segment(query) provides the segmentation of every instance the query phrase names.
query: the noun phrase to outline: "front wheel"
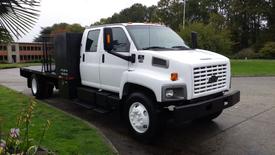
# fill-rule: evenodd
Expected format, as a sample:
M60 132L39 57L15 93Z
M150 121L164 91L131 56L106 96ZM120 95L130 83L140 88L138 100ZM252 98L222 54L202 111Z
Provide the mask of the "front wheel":
M126 101L125 110L124 108L125 116L127 119L127 124L130 131L133 135L136 138L143 141L152 141L160 131L160 124L159 115L152 99L145 95L141 93L132 93Z

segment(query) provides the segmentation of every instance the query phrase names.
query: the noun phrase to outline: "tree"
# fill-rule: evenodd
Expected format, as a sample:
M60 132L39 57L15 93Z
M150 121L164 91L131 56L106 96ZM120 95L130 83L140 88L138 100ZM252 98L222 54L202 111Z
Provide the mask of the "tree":
M61 33L68 32L83 32L85 28L83 27L79 24L72 24L72 25L65 23L58 23L60 24L55 24L49 27L42 28L41 32L40 30L40 35L36 38L33 40L36 42L41 42L45 41L42 39L45 37L50 37Z
M184 30L182 28L179 34L187 43L187 44L191 45L191 32L194 31L198 33L198 48L206 49L212 51L222 54L226 55L230 55L231 53L232 43L230 39L230 32L227 30L219 30L215 28L212 24L207 24L207 25L202 23L196 22L197 23L193 23L186 26Z
M158 10L157 14L160 19L161 22L175 30L178 31L182 22L183 12L183 3L180 2L180 0L160 0L158 3Z
M13 36L17 38L21 37L27 33L32 27L36 21L39 15L39 11L36 9L40 4L40 0L1 0L0 3L0 41L11 41Z
M228 8L228 16L227 14L228 26L232 32L232 38L235 42L235 48L240 50L241 49L246 48L254 44L260 40L264 38L259 37L261 32L265 29L266 18L267 14L267 10L269 10L269 6L267 1L265 0L250 1L244 0L231 0Z
M267 28L265 37L267 38L267 41L275 41L275 36L274 38L275 34L275 0L269 0L268 2L269 6L267 12Z
M0 43L7 43L12 41L13 40L11 36L10 35L10 34L6 29L0 28Z
M101 20L92 24L93 25L98 25L115 23L119 23L138 22L142 22L140 23L147 22L158 22L157 13L157 8L156 6L152 6L148 8L142 4L136 3L137 4L133 4L131 7L124 9L118 13L113 14L111 17L99 19Z
M188 27L201 24L207 28L205 33L198 29L199 34L217 33L224 37L228 37L225 42L230 41L230 45L233 45L231 49L234 49L234 54L248 48L252 49L256 53L264 46L266 42L275 42L275 0L186 0L186 23ZM159 0L158 5L156 6L146 7L140 4L136 4L129 8L124 9L119 13L115 13L112 17L104 18L94 24L102 24L126 22L132 21L133 22L160 22L170 27L177 32L182 32L183 8L183 0ZM211 41L206 41L203 47L210 48L215 50L214 46ZM211 36L205 36L211 39L216 38ZM220 37L215 39L223 40ZM229 43L225 43L225 45L229 45ZM209 43L209 45L205 45Z

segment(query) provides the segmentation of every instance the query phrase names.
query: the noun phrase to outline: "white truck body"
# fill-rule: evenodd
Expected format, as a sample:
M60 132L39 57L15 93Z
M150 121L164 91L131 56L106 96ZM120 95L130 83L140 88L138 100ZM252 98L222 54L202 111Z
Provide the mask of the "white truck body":
M179 50L167 51L139 50L136 47L125 26L130 25L147 25L145 24L121 24L117 25L107 26L86 29L83 35L82 45L86 45L87 36L90 31L98 30L100 31L98 44L96 52L85 52L85 46L81 46L81 56L85 55L86 60L84 61L80 60L80 69L82 84L88 86L118 93L121 100L125 83L133 83L151 89L154 93L158 102L163 102L162 86L186 85L187 93L186 100L190 100L196 98L213 94L220 92L228 91L230 88L230 62L228 58L219 54L209 51L196 49L184 51ZM120 52L120 54L127 55L135 54L136 55L143 55L144 59L142 63L131 63L110 54L104 50L103 39L103 28L107 27L112 28L117 27L121 28L125 33L130 43L130 52ZM152 58L155 57L169 61L169 68L164 68L152 65ZM221 77L217 83L207 84L207 81L214 73ZM170 74L176 71L179 75L179 80L175 81L170 81ZM105 63L101 62L103 55L105 56ZM197 71L208 71L206 75ZM201 68L206 67L205 69L195 70L195 68ZM201 80L198 82L195 80Z
M230 60L224 56L213 52L188 47L184 42L176 33L166 26L155 24L151 24L130 23L128 24L117 24L96 26L86 29L83 34L65 33L58 36L54 39L55 69L51 70L51 56L48 56L46 49L42 67L42 71L25 68L20 68L20 74L28 79L28 85L32 90L33 95L40 99L49 97L53 92L54 86L58 89L61 97L72 99L76 99L77 104L90 108L100 107L112 111L118 109L127 122L129 129L136 138L143 140L153 140L162 128L160 125L167 119L171 117L184 121L199 119L209 121L219 116L224 109L232 106L240 101L240 91L230 91L231 85L231 75Z

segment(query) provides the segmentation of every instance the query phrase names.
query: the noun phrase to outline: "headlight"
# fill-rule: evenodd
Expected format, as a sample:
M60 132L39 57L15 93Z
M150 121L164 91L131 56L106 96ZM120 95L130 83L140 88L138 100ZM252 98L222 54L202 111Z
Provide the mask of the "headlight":
M162 93L163 91L162 96L163 96L162 99L164 102L167 101L176 101L183 100L187 98L186 86L184 85L174 85L172 86L164 86L162 89Z
M167 89L165 93L166 98L172 98L174 95L174 90L170 89Z

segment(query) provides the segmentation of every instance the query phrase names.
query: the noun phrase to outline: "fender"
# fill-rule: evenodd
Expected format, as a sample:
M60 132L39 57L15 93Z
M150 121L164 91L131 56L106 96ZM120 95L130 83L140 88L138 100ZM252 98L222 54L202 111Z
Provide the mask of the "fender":
M183 82L180 80L175 83L175 82L170 81L169 77L171 76L166 73L156 72L155 72L151 70L139 69L135 69L137 70L124 72L120 86L121 90L120 88L119 96L122 100L123 90L126 83L131 83L139 85L147 88L153 91L156 97L157 102L161 102L162 100L162 87L163 85L172 84L170 85L175 84Z

